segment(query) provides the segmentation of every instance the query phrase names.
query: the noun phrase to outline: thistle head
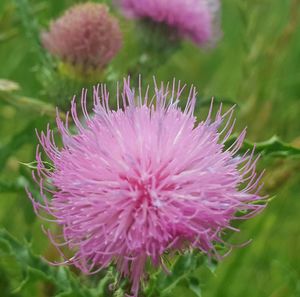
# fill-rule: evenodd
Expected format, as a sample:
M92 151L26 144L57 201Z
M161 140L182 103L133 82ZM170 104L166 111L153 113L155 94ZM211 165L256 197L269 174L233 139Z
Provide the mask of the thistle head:
M161 23L168 26L176 33L180 36L188 38L196 44L200 46L208 44L212 45L217 40L220 35L219 22L219 13L220 5L219 0L171 0L117 0L125 15L131 18L145 20L150 20L156 23Z
M66 259L66 263L73 264L80 268L84 273L91 273L115 264L121 275L129 278L132 283L132 293L137 297L140 281L145 277L145 266L148 259L155 266L164 266L163 255L168 251L191 249L198 250L210 256L219 257L215 247L217 242L227 245L222 238L222 234L226 229L238 230L231 225L233 220L247 218L254 215L264 207L257 202L263 198L258 194L261 187L260 176L255 169L258 158L254 157L254 151L239 154L245 135L245 129L230 147L226 148L225 143L234 129L233 108L223 114L221 106L213 118L211 106L208 116L204 119L197 119L194 114L196 99L196 90L192 87L183 110L178 106L185 89L174 81L172 85L160 86L154 84L153 95L149 96L149 87L143 92L141 86L137 93L130 87L129 81L125 80L123 89L117 96L117 110L112 110L109 106L109 94L104 85L94 87L93 99L94 103L92 116L86 109L87 91L83 89L81 101L82 120L78 117L75 98L72 103L71 114L76 129L70 129L68 118L65 123L57 116L57 126L62 142L60 147L54 142L54 132L49 128L39 135L40 144L48 157L46 164L42 159L40 149L36 150L37 172L34 177L40 187L43 202L37 201L29 194L37 215L46 215L62 227L62 242L56 242L54 236L47 230L50 239L59 249L64 245L73 252L72 257Z
M114 58L121 48L122 42L122 36L117 19L110 14L107 6L103 4L88 2L75 5L69 9L60 17L51 23L48 32L43 32L41 36L43 46L52 54L64 61L85 69L94 68L98 68L102 69L106 65Z

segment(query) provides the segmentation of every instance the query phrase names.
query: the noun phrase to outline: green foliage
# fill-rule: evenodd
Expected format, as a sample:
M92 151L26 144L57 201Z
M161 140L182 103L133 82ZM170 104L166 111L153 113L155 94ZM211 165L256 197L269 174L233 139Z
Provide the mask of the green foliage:
M8 181L6 180L0 181L0 191L1 193L8 192L23 192L25 187L28 186L28 181L21 176L15 181Z
M18 95L7 92L1 92L1 89L0 92L0 99L4 100L9 104L17 108L22 110L25 113L35 112L38 115L45 115L49 116L53 119L56 115L56 109L53 105L46 102L42 101L41 100L23 96Z
M95 288L87 287L80 278L74 275L68 268L60 266L51 266L40 257L33 254L29 244L27 243L22 244L6 231L2 229L0 232L0 248L1 256L6 256L8 255L14 257L19 265L23 275L23 279L17 288L14 289L13 294L20 292L29 282L42 280L53 285L56 291L55 297L95 297L104 296L106 288L105 288L109 281L112 280L112 274L110 273L103 277Z
M18 133L14 135L10 141L6 145L1 147L0 152L0 170L4 168L5 163L10 156L15 153L15 151L19 149L23 144L31 141L34 139L32 135L32 131L34 131L35 126L36 122L30 122L25 128Z
M180 284L192 292L196 293L196 296L201 296L201 290L199 281L193 275L198 268L204 263L204 256L197 252L194 253L189 252L178 256L174 264L170 268L170 272L168 275L165 271L160 271L150 275L150 279L148 283L144 292L145 296L153 297L157 297L172 296L175 287Z
M260 153L262 156L283 157L290 157L299 156L300 154L300 148L295 147L280 140L277 136L273 136L273 137L266 141L262 142L254 143L246 139L243 143L243 145L240 150L240 153L244 153L247 151L251 151L255 148L256 153ZM232 135L227 141L225 145L226 147L230 147L237 139L239 135Z

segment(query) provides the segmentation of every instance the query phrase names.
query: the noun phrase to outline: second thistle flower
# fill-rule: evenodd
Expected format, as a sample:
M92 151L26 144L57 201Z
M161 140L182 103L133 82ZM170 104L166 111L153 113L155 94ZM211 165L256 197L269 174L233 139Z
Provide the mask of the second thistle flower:
M50 28L48 32L43 32L41 37L43 45L50 53L64 61L80 67L84 69L95 68L102 69L114 58L119 51L122 45L122 35L119 26L118 20L109 14L108 7L102 4L87 2L87 3L75 5L68 10L59 18L51 23Z
M117 0L125 15L132 18L143 20L150 20L156 23L160 23L166 25L173 30L178 35L189 39L199 46L203 46L205 44L212 44L220 36L219 21L219 11L220 5L219 0L138 0Z

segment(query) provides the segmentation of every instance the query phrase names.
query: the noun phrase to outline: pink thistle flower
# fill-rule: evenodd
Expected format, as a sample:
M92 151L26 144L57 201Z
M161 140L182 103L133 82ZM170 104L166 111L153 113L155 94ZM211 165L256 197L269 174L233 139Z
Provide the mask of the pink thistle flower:
M137 94L130 86L129 81L125 80L123 91L117 97L117 111L111 110L109 106L109 94L104 85L94 87L94 98L93 116L89 115L86 107L87 91L83 90L81 99L82 121L77 114L75 97L72 102L71 115L76 128L76 133L68 127L68 118L65 123L57 115L57 125L62 141L61 149L55 142L53 130L48 127L46 132L39 135L40 142L52 165L43 161L38 147L36 156L37 164L37 175L33 171L33 176L39 186L43 202L34 200L29 192L29 196L38 215L46 215L61 226L63 242L56 242L50 231L46 231L53 243L58 247L65 245L75 254L64 263L74 264L85 273L94 273L115 263L121 275L129 278L132 283L132 294L137 297L140 282L145 276L145 265L148 258L153 265L165 268L162 257L166 251L189 248L197 249L208 255L220 257L214 247L217 242L223 243L222 233L225 229L238 230L230 225L232 220L252 217L265 206L258 203L262 198L259 193L261 187L260 178L255 169L258 158L254 158L254 151L239 155L238 152L242 145L246 132L244 130L230 148L225 148L224 143L230 136L234 127L233 108L223 114L220 107L214 119L212 117L212 105L206 119L198 122L193 114L196 102L196 88L191 88L184 111L178 105L184 89L174 82L172 86L155 85L153 98L148 96L149 86L143 95L141 86Z
M49 52L67 62L82 66L85 68L93 67L102 68L110 62L112 58L116 56L120 49L122 44L122 37L119 26L118 20L109 14L107 5L88 2L87 3L75 5L66 11L63 16L51 23L49 32L43 32L41 37L43 45Z
M219 0L154 0L116 0L122 8L125 14L126 15L131 18L148 19L158 23L163 23L174 29L181 35L186 37L198 45L211 44L220 36L219 23Z

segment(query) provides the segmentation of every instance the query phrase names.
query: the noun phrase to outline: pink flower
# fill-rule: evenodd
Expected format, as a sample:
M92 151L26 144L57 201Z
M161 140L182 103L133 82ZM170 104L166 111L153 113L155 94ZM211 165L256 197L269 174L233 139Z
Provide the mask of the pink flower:
M196 44L200 45L208 43L212 44L220 35L219 24L219 0L138 0L115 0L122 8L125 14L130 18L149 19L155 22L163 23L174 29L180 34L190 39Z
M256 203L262 199L258 193L261 187L255 168L258 158L254 158L254 151L241 155L237 154L245 136L245 129L230 148L225 149L224 143L231 134L234 124L232 120L233 108L221 115L221 106L213 120L212 115L212 105L206 119L198 122L193 114L196 102L196 91L192 86L183 112L178 105L184 88L174 82L171 87L155 85L153 98L148 95L148 89L143 95L141 87L136 94L130 87L129 82L125 80L123 91L117 96L117 111L111 110L109 106L109 95L104 85L95 87L93 96L94 102L93 115L89 115L86 107L87 91L83 89L81 101L83 120L78 119L75 97L72 102L71 115L76 128L76 132L68 127L68 119L65 123L57 116L57 125L62 143L60 149L54 140L54 132L48 127L47 132L40 135L39 140L52 165L43 161L39 148L36 155L38 173L33 176L40 187L43 203L37 201L29 194L35 210L38 215L46 214L62 228L63 243L56 243L52 234L47 231L52 242L57 246L65 245L75 254L65 261L80 268L85 273L92 273L115 263L122 276L129 277L132 283L132 295L137 296L140 282L145 275L145 265L148 258L154 266L164 266L162 255L167 251L189 248L197 249L211 256L218 256L214 246L218 242L223 242L222 233L225 229L238 230L231 226L231 221L255 215L264 206Z
M42 42L44 46L49 52L65 61L88 68L93 67L101 68L108 64L113 57L119 52L122 44L122 37L117 19L110 15L106 5L89 2L76 5L65 12L65 14L51 23L49 32L42 32Z

